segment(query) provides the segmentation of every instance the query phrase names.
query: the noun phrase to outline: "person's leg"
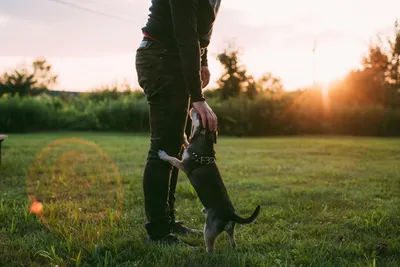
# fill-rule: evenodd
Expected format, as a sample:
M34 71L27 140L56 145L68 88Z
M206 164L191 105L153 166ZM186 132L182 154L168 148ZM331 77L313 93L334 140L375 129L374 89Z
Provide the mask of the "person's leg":
M176 212L175 205L176 197L175 195L177 182L179 173L179 169L175 167L173 167L170 183L169 199L168 204L169 202L169 211L171 222L171 229L173 233L186 234L193 234L202 233L202 231L197 229L192 229L185 225L184 222L178 221L176 219ZM191 132L192 124L190 118L187 121L185 132L188 137L188 139L191 134ZM182 153L179 154L180 158Z
M138 49L136 57L136 67L138 75L138 80L145 93L149 104L150 112L150 119L151 141L146 164L143 176L143 186L145 202L145 211L147 219L145 226L151 240L158 240L171 233L168 200L172 165L159 159L158 154L158 150L163 150L172 156L177 157L182 147L182 139L188 113L188 105L189 97L184 85L184 81L179 68L179 58L167 56L163 47L159 44L154 43L145 45Z
M173 157L177 157L181 148L181 139L178 135L183 133L183 128L186 118L186 113L183 105L179 105L181 109L176 108L178 105L173 108L168 108L163 105L156 105L152 102L150 105L152 133L151 143L145 168L143 184L145 200L145 209L148 220L146 224L146 228L149 234L152 239L158 239L171 232L170 225L170 216L168 202L172 166L168 163L161 161L158 156L158 151L163 150Z
M176 218L175 215L176 210L175 209L175 203L176 197L175 195L177 182L179 173L179 169L175 167L174 166L171 175L170 187L169 196L169 202L168 200L169 205L169 209L171 221L171 225L172 224L174 223ZM191 122L190 117L187 121L185 129L186 136L187 135L188 137L191 131ZM180 153L178 158L180 159L181 158L183 149L182 149Z

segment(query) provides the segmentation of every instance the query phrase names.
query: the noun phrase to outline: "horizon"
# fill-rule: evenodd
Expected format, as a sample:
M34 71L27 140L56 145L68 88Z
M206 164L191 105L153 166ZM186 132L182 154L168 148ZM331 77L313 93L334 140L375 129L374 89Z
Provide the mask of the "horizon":
M376 35L393 36L393 23L397 18L396 10L400 10L400 2L392 0L384 0L378 6L358 0L348 3L343 0L336 1L330 0L323 4L315 0L306 0L301 3L288 0L278 2L254 0L245 2L238 0L222 2L209 49L209 63L213 82L220 77L221 67L215 58L232 40L242 52L241 63L247 67L248 72L258 79L264 72L270 72L275 76L281 78L285 89L290 90L312 85L315 79L316 83L326 84L342 77L352 69L359 67L362 56L367 52L369 43ZM79 91L86 91L126 80L133 89L139 89L136 79L134 64L135 51L142 37L141 28L146 23L150 2L124 0L113 6L104 0L80 2L73 0L64 1L82 8L67 6L51 0L39 0L34 3L23 0L6 0L0 3L0 33L8 42L0 42L0 72L15 68L24 62L29 65L35 58L44 57L53 67L53 72L59 76L58 85L54 90ZM316 44L315 59L313 52L315 40Z

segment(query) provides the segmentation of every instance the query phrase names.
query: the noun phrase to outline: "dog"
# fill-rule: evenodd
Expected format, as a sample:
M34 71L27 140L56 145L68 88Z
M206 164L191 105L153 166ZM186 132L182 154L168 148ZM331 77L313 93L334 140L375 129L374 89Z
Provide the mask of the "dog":
M216 163L214 146L217 142L217 131L212 131L202 127L200 114L193 108L190 111L190 116L192 120L192 132L188 142L186 135L183 138L183 142L184 150L182 160L170 156L165 152L161 150L158 153L161 160L168 162L182 171L187 175L201 202L204 207L202 211L206 215L206 220L204 228L204 239L207 252L213 252L215 241L218 235L225 231L228 236L230 245L234 248L237 245L234 237L234 231L235 223L242 224L248 224L253 222L258 216L260 209L260 205L258 205L251 216L247 218L243 218L236 214L234 207L229 197Z

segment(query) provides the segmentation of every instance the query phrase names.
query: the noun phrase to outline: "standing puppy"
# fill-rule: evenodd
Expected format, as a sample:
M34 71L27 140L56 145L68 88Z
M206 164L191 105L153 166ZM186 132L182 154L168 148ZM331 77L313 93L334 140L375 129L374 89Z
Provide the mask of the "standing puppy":
M184 151L182 161L170 156L163 151L159 151L159 158L168 162L183 171L188 177L198 196L204 207L203 211L206 215L206 222L204 228L204 237L207 250L209 252L213 251L215 240L221 232L226 231L228 235L231 246L235 248L234 229L235 223L242 224L248 224L254 221L258 215L261 207L257 206L251 217L243 218L237 215L233 205L229 197L215 161L215 155L214 144L216 144L216 139L217 133L201 127L201 118L195 109L191 109L190 114L193 124L192 134L190 138L190 142L187 141L186 136L184 141L186 149Z

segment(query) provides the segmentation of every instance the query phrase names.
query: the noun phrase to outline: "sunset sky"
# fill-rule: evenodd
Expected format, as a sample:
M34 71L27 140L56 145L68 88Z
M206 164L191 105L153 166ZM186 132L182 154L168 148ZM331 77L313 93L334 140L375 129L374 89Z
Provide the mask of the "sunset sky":
M400 11L400 0L383 0L379 1L367 0L281 0L277 1L265 0L223 0L220 12L217 19L210 47L209 59L212 78L217 79L221 72L219 64L215 59L216 54L224 49L229 41L234 41L243 51L242 61L251 73L258 77L264 72L271 72L282 79L286 88L291 89L312 84L313 80L313 43L317 40L315 64L317 81L326 82L343 75L350 69L359 65L362 54L366 52L369 40L378 33L393 36L393 24ZM116 1L102 0L63 0L70 3L101 12L126 20L124 21L94 14L47 0L0 0L0 73L23 62L30 63L35 57L44 56L53 65L55 73L59 74L59 89L82 91L125 79L131 83L133 87L137 87L134 65L135 51L142 37L140 29L146 22L150 0L120 0Z

